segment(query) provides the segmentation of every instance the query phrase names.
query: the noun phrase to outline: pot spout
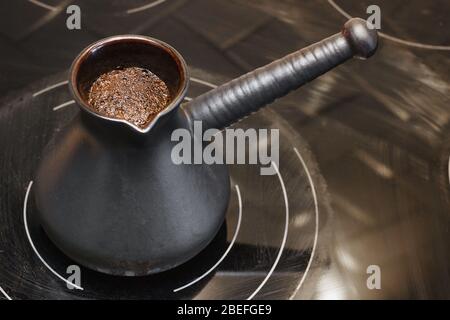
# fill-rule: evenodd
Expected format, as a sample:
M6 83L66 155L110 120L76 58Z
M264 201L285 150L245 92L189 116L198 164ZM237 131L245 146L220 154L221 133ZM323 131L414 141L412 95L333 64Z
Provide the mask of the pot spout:
M369 27L365 20L358 18L353 18L346 22L341 32L271 63L246 74L198 97L182 107L190 121L202 121L204 129L213 128L222 129L248 115L316 78L353 57L365 59L373 55L378 47L378 35L375 29Z

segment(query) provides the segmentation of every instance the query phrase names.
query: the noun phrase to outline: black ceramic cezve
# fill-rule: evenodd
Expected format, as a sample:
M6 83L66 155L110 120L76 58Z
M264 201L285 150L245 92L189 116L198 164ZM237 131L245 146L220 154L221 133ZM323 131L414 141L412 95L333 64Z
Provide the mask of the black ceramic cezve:
M129 35L111 37L97 42L83 50L72 65L69 82L73 96L82 111L66 128L51 140L41 161L36 178L36 197L40 222L50 239L67 255L80 264L101 272L115 275L138 276L159 272L178 266L200 252L215 236L223 222L230 194L230 183L226 165L175 165L170 156L176 142L171 141L171 133L178 128L192 129L193 121L202 121L204 130L211 128L221 129L319 76L353 57L367 58L374 54L377 47L377 32L368 26L364 20L355 18L348 21L341 32L256 70L204 94L179 108L187 90L189 78L186 65L179 53L165 43L148 37ZM144 128L138 127L123 120L108 118L96 113L87 103L89 88L100 75L117 67L136 66L151 70L167 84L172 98L171 103Z

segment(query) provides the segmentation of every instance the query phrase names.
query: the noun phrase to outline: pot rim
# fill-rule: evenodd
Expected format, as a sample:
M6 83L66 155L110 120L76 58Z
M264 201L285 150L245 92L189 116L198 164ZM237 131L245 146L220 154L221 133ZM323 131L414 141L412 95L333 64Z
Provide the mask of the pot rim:
M105 38L91 44L82 50L74 60L71 66L69 74L69 88L74 99L81 108L81 110L85 111L89 114L101 119L125 124L129 126L139 133L148 133L162 117L168 114L181 104L187 92L189 85L189 73L186 62L180 53L170 45L160 40L151 37L138 35L126 34L128 35L118 35ZM81 97L77 84L77 78L80 67L90 54L105 46L117 43L129 41L134 40L154 46L167 52L174 60L178 67L181 84L176 95L168 105L161 111L144 127L140 127L123 119L111 118L98 113Z

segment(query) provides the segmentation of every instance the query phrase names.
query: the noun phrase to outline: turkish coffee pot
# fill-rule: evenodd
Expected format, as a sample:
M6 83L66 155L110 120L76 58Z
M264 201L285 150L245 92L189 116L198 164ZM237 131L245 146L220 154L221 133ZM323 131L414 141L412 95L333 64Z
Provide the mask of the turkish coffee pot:
M164 42L148 37L132 35L116 36L101 40L85 48L72 63L69 81L70 90L81 111L64 130L55 135L46 148L37 172L35 194L39 220L47 235L60 250L79 264L103 273L126 276L141 276L164 271L176 267L192 258L209 244L223 224L230 194L230 179L226 164L175 164L170 155L176 143L171 138L171 133L181 128L193 131L194 121L201 121L203 130L224 128L321 75L353 57L368 58L376 51L378 41L377 32L362 19L354 18L346 23L341 32L231 81L198 97L186 104L182 104L190 79L186 63L178 52ZM169 104L143 127L120 119L110 118L96 112L88 103L89 89L99 76L118 67L138 67L150 70L166 83L171 97Z

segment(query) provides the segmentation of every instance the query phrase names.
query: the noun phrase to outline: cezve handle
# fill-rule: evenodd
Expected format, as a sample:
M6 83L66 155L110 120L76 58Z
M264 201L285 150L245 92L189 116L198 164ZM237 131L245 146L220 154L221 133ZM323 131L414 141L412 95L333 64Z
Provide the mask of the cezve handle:
M345 23L343 30L339 33L246 74L198 97L182 107L191 122L198 120L203 121L203 129L213 128L222 129L268 104L307 83L353 57L368 58L374 54L378 45L378 34L374 28L370 28L365 20L358 18L353 18Z

